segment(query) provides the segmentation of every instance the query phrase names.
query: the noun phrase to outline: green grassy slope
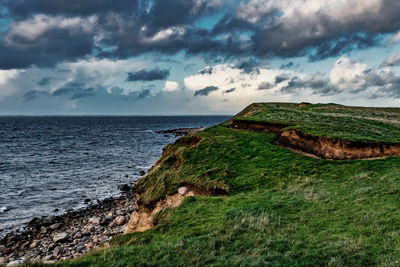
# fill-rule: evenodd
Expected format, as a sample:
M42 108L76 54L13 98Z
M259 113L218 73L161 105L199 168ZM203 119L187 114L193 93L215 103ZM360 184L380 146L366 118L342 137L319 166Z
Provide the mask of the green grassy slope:
M216 126L195 134L203 140L192 148L177 143L168 147L159 168L154 168L139 185L146 196L144 201L148 203L174 192L183 180L207 187L222 187L229 191L230 196L198 197L187 197L179 208L164 210L154 218L158 224L156 228L142 233L127 234L113 239L111 248L94 252L77 260L58 263L62 266L157 266L161 265L190 266L212 265L217 266L363 266L370 265L391 266L400 265L400 157L365 161L357 160L333 161L309 158L274 145L275 135L231 129L225 126ZM265 118L270 110L259 110L253 117ZM392 140L398 138L385 131L385 138ZM180 167L175 164L177 157L182 161ZM357 132L358 137L368 134ZM343 126L351 129L351 124Z
M400 143L400 108L376 108L352 107L333 104L316 104L300 107L293 103L256 103L249 106L235 117L235 119L243 120L264 121L284 124L316 136L324 136L353 141L363 140L368 141L381 142Z

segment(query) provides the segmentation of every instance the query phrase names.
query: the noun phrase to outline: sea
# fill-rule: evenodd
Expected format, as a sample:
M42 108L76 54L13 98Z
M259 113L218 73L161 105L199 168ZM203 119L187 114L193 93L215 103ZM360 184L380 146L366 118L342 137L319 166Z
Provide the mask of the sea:
M140 173L149 169L162 153L162 148L169 143L174 142L177 137L173 134L158 133L156 131L180 128L208 127L226 121L230 116L31 116L1 116L0 121L0 236L4 236L8 232L20 229L34 217L48 216L61 214L68 210L81 208L102 199L120 194L119 188L125 184L134 184L140 177Z

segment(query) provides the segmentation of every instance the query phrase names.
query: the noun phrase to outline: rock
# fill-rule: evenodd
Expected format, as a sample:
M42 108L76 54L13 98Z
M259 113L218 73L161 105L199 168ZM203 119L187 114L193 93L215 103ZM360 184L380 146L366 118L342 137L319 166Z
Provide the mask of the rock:
M30 247L31 249L35 248L39 245L39 241L35 241L31 243Z
M17 266L23 264L23 261L21 260L16 260L12 261L5 266L11 267L12 266Z
M76 252L81 253L85 248L82 246L77 246L76 248Z
M140 176L144 176L146 174L145 171L141 170L139 173Z
M183 186L178 189L178 193L183 196L187 194L188 192L188 188L185 186Z
M56 257L60 254L63 253L63 248L59 246L57 247L53 250L53 256Z
M96 225L100 224L100 219L96 217L93 217L89 219L88 222Z
M68 237L68 233L62 233L58 234L53 237L53 241L57 243L57 242L61 242L66 240Z
M43 260L45 262L49 261L53 259L53 255L48 255L44 257Z
M0 257L0 264L4 264L5 262L5 258L4 257Z
M84 203L88 203L92 201L90 199L86 199L85 198Z
M74 236L73 238L76 239L78 239L82 237L82 233L81 232L77 232Z
M120 225L119 226L124 224L125 222L125 217L123 216L120 216L116 217L113 221L116 225Z
M51 225L55 223L53 218L49 217L46 217L43 221L43 225Z
M46 234L47 232L47 228L43 226L40 228L40 233L42 234Z
M122 192L127 192L131 190L131 187L127 184L125 184L123 185L118 189Z
M55 230L61 228L62 224L61 226L61 223L56 223L49 226L49 228L53 230Z
M4 252L6 248L4 245L0 245L0 252Z
M90 243L85 244L85 247L88 249L92 249L94 246L94 244L90 242Z

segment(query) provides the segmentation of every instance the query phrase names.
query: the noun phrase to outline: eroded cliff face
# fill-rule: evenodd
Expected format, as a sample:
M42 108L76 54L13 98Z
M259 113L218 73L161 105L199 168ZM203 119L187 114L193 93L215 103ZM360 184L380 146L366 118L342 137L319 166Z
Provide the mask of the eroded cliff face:
M150 209L142 207L140 207L131 214L129 222L125 231L125 233L140 232L148 230L155 226L153 219L156 214L161 211L167 208L173 208L177 207L181 204L185 197L198 195L202 195L197 192L186 187L182 187L178 189L178 193L170 196L168 196L164 199L157 202L154 207Z
M396 144L358 141L350 141L320 136L314 136L294 129L282 130L289 125L276 124L264 122L242 121L238 121L234 120L232 124L232 128L237 129L244 129L270 133L274 133L278 136L276 144L281 146L289 148L297 152L312 155L320 158L337 160L356 159L368 159L383 158L391 156L400 156L400 145Z
M165 198L161 199L154 203L151 202L144 204L141 198L147 194L145 190L149 190L149 188L137 188L138 195L136 195L137 203L137 207L132 213L128 224L124 233L140 232L148 230L156 226L155 219L156 214L168 208L175 208L179 206L186 197L195 196L211 196L228 195L228 189L222 186L216 186L212 188L205 186L200 186L190 181L184 181L179 184L176 194L166 195ZM182 164L182 159L180 155L178 155L172 145L167 145L163 150L163 152L160 158L149 171L145 177L140 179L146 179L146 176L152 174L153 173L163 166L169 166L169 169L175 170L180 168ZM193 135L182 137L174 143L180 145L186 149L189 149L199 144L202 139L200 136Z

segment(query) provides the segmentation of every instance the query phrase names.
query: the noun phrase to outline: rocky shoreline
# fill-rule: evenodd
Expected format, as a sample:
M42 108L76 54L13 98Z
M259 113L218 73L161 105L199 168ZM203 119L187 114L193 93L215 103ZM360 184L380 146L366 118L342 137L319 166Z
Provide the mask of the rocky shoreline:
M0 264L7 264L7 266L16 266L26 262L32 262L39 261L47 263L51 263L61 260L72 259L102 247L107 247L109 242L113 236L124 233L131 214L134 211L136 203L136 194L134 186L126 184L120 188L122 194L119 196L105 199L89 206L78 210L71 210L61 215L46 217L32 219L26 226L23 231L16 230L15 232L9 233L0 239ZM155 131L159 134L173 134L178 137L194 133L205 128L184 128ZM138 174L142 177L146 173L142 171Z
M16 231L8 234L0 240L0 264L9 264L6 266L15 266L27 261L34 262L34 261L53 262L60 260L72 259L80 256L88 252L108 245L109 240L115 235L123 233L129 220L130 215L134 209L136 201L134 186L124 185L121 189L122 194L118 197L108 198L81 209L68 211L64 214L50 217L34 218L27 225L23 231Z
M191 134L204 129L204 127L200 127L198 128L181 128L175 129L163 130L155 131L156 133L161 134L173 134L177 137L178 137Z

